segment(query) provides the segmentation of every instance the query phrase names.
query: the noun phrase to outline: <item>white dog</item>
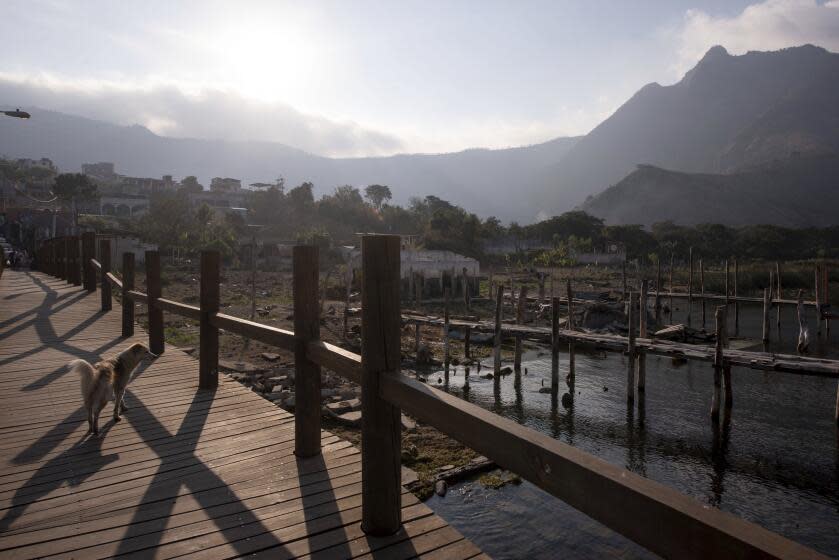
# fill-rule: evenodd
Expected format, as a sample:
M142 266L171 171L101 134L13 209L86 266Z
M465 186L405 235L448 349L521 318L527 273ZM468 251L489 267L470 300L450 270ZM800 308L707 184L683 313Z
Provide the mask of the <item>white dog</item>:
M136 342L115 357L98 362L94 366L82 359L72 361L68 365L71 369L77 371L81 378L81 389L89 425L89 433L98 434L98 420L101 411L109 400L114 400L114 409L113 418L116 423L121 419L120 415L123 410L127 409L123 402L125 390L131 379L131 375L141 360L147 356L153 356L145 345Z

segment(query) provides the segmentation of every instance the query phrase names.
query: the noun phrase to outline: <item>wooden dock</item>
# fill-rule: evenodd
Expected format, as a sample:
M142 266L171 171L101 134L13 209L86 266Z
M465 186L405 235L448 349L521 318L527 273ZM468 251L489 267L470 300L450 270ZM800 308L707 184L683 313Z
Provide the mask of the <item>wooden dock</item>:
M295 417L222 375L216 390L199 390L198 361L170 345L159 359L141 365L125 399L129 408L120 423L112 423L109 406L102 412L102 437L89 438L77 380L69 375L65 364L76 357L93 361L114 354L132 342L149 342L143 331L130 338L121 337L121 310L100 312L100 295L43 273L6 270L0 280L0 489L0 558L102 558L129 556L148 558L199 557L218 559L255 555L270 558L462 558L485 557L480 550L403 488L401 498L402 529L387 537L368 537L361 529L362 509L361 452L329 432L321 432L322 454L303 459L294 456Z

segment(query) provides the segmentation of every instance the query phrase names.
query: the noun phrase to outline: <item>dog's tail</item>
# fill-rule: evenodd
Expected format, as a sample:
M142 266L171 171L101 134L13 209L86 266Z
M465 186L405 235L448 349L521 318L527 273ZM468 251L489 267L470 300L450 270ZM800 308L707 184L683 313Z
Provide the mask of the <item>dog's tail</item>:
M90 363L82 359L78 359L70 362L68 365L74 371L78 372L81 378L81 389L83 397L86 398L90 391L95 381L95 369Z

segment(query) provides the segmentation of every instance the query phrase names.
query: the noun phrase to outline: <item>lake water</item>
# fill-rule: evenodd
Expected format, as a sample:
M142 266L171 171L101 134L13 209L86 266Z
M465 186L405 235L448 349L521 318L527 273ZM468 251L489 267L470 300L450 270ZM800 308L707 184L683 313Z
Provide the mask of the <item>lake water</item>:
M839 556L839 439L834 421L837 380L736 368L732 368L733 412L729 430L717 438L709 418L714 375L708 363L690 363L675 367L670 359L648 356L646 394L643 411L626 409L626 357L616 353L590 352L577 348L574 405L569 409L552 402L551 395L538 392L542 386L550 386L550 357L547 347L530 348L522 364L529 373L503 377L496 393L493 381L480 378L473 367L467 389L462 365L440 384L451 393L636 473L672 487L701 501L735 514L831 556ZM648 557L652 554L528 483L491 490L474 481L454 485L445 498L433 497L428 504L494 558L536 558ZM772 309L772 351L794 352L798 328L794 307L784 307L780 341L775 327L776 311ZM759 305L741 305L740 335L760 339L763 312ZM814 313L811 309L811 354L839 358L839 336L834 328L830 340L815 337ZM566 391L567 353L560 353L560 395ZM673 320L683 322L684 305L677 302ZM693 326L700 326L700 305L693 307ZM708 329L713 329L713 305L707 305ZM444 375L435 373L427 380L434 385Z

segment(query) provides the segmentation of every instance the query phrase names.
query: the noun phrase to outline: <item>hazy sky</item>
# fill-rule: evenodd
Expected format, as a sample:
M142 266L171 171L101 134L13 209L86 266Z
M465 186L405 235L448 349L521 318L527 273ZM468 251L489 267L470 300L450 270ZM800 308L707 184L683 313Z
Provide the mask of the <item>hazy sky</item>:
M722 43L732 54L811 43L839 52L839 0L772 0L757 3L737 0L597 1L447 1L233 2L5 0L0 21L0 104L27 107L37 106L125 124L139 123L164 136L274 140L328 156L450 151L472 147L501 147L534 143L560 136L587 133L647 82L674 83L713 45Z

